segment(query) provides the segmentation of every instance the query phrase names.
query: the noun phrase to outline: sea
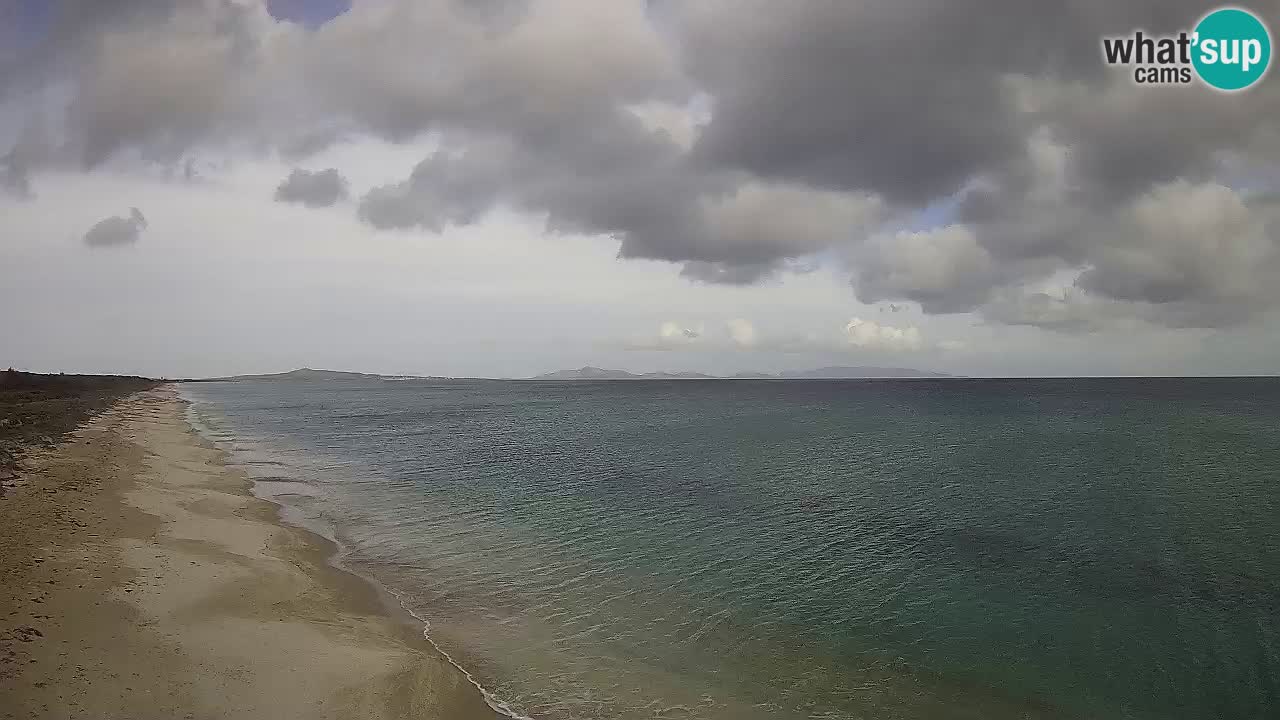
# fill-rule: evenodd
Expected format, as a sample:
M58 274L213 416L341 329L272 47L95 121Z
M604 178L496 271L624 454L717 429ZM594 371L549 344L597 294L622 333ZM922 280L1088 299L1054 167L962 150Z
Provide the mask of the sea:
M589 719L1280 718L1280 381L1274 378L564 382L386 380L194 383L182 385L193 424L255 479L255 492L280 504L284 519L329 536L341 547L335 562L379 584L422 624L425 635L479 686L495 710L512 717L552 720Z

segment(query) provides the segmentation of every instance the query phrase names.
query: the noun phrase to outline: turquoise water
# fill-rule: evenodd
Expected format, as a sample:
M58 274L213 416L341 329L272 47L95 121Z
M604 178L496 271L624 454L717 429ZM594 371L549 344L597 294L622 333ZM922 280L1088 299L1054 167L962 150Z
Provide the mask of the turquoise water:
M1141 379L566 383L473 382L221 383L183 386L202 424L297 520L328 531L342 543L343 563L378 580L429 624L428 635L514 715L544 718L1256 718L1280 716L1280 381L1262 379L1146 380Z

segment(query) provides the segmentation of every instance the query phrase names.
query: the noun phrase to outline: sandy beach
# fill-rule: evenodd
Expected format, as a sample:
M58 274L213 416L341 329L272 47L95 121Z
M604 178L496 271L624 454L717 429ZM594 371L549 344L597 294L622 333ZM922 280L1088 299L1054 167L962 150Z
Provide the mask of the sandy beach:
M185 406L172 385L128 397L59 441L26 457L27 468L0 503L0 718L24 718L495 718L475 687L425 641L418 626L388 607L375 588L359 578L327 564L333 545L309 532L278 523L276 506L250 496L248 478L225 465L222 452L201 439L184 419Z

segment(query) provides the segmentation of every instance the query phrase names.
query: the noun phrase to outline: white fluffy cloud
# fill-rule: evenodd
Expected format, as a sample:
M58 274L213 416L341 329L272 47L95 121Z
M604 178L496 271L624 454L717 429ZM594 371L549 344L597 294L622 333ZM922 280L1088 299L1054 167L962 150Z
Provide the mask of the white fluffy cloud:
M663 351L693 348L705 344L704 328L687 326L676 321L670 320L661 323L655 335L642 336L623 343L624 348L632 350Z
M740 318L736 318L728 321L727 325L729 334L732 341L735 345L744 348L749 348L755 346L758 340L756 330L754 326L750 321Z
M880 324L875 321L854 317L844 327L845 339L850 346L861 349L872 350L907 351L919 350L924 346L920 330L914 326L900 327Z
M885 324L855 316L843 325L818 325L802 321L775 326L772 332L763 332L751 321L745 318L732 318L708 332L705 325L689 326L673 321L661 323L656 334L624 342L624 347L633 350L665 351L672 350L696 350L700 352L740 353L784 353L788 354L829 353L841 355L857 354L910 353L925 350L956 350L964 346L958 341L929 344L917 326ZM794 329L798 326L810 325L807 330ZM791 325L793 329L782 330L785 325Z
M695 341L701 337L702 331L688 327L684 327L673 321L667 321L660 326L659 335L660 339L667 342L690 342Z

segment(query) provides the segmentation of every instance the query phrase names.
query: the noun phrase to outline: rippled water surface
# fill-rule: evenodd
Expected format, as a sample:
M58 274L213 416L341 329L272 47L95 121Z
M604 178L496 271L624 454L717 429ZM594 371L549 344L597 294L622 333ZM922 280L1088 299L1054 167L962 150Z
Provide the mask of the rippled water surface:
M324 528L343 544L346 564L380 581L430 624L429 636L515 713L540 718L1280 718L1280 381L1206 380L689 381L588 383L258 382L186 385L199 422L299 520Z

